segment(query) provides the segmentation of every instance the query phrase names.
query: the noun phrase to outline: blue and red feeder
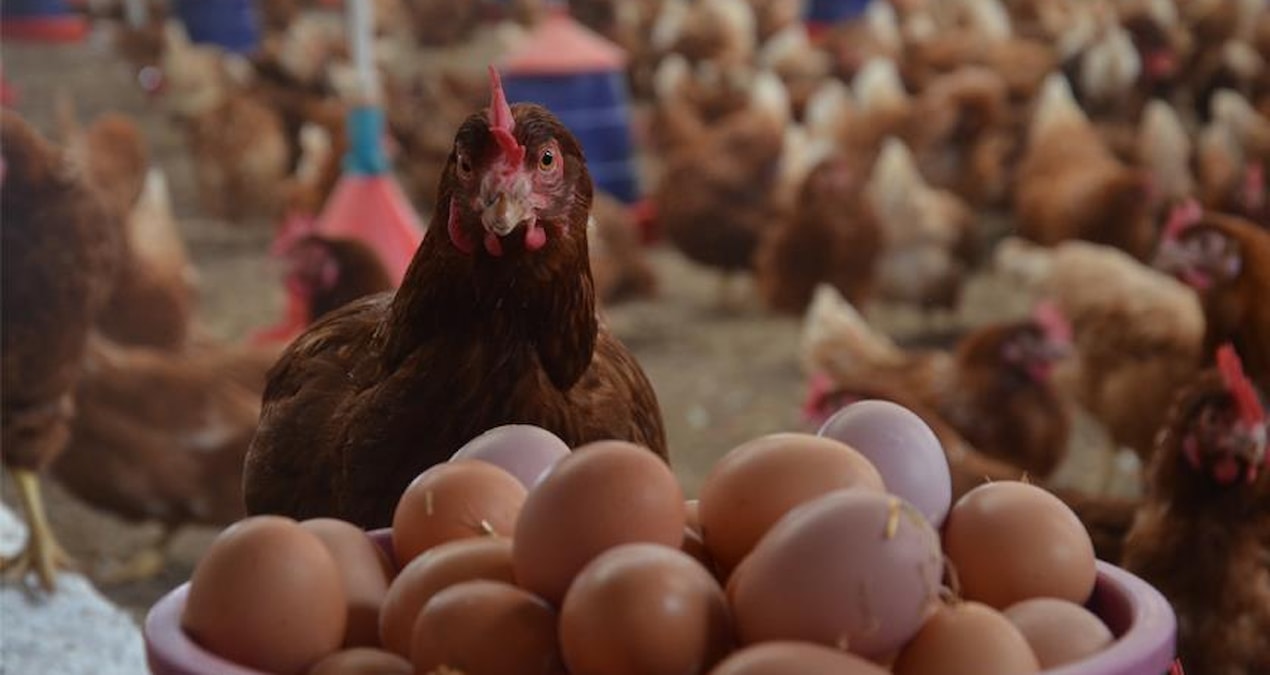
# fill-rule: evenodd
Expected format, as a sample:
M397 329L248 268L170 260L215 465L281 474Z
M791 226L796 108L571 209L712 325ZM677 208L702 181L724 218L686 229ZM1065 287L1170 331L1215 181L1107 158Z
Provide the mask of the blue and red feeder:
M624 50L578 23L563 9L557 8L503 59L499 68L508 102L534 102L547 107L572 131L583 147L589 169L596 186L627 204L635 203L640 196L632 139L629 97L625 73L627 56Z
M218 45L227 51L237 53L250 53L256 49L260 41L260 22L255 10L252 0L175 0L175 11L192 42Z
M88 35L89 27L86 18L77 12L64 0L5 0L0 7L0 39L31 42L69 43L82 41Z

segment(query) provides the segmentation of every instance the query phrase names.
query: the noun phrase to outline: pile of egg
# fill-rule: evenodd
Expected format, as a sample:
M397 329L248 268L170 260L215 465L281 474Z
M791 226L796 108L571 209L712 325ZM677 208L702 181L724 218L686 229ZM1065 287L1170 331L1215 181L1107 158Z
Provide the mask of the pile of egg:
M1038 487L1019 482L985 483L952 503L947 463L938 442L924 422L902 407L879 401L861 401L839 411L816 435L787 433L764 436L736 447L717 462L701 487L699 500L687 501L668 466L644 448L611 440L570 450L559 438L535 426L515 425L493 429L415 479L399 500L390 530L395 562L367 534L345 521L257 516L236 523L219 536L195 570L180 623L186 634L207 650L250 668L279 674L652 675L771 675L783 673L1021 675L1087 658L1114 640L1106 626L1083 606L1095 586L1095 559L1088 535L1068 506Z

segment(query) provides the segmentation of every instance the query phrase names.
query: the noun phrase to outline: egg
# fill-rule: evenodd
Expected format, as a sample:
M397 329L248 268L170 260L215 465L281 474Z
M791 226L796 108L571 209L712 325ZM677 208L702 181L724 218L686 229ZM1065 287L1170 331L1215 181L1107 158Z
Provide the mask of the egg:
M593 560L581 571L567 593L560 612L560 638L565 664L571 672L592 675L691 675L704 672L727 653L733 643L730 615L721 588L707 569L681 551L655 544L627 544L610 549Z
M383 601L379 621L380 640L385 648L403 656L409 656L411 638L416 617L428 600L439 591L461 582L482 579L509 583L513 582L511 543L509 538L491 537L452 541L433 548L411 561L398 575L389 588Z
M401 656L373 648L359 647L338 652L323 659L309 670L307 675L413 675L414 671L411 663Z
M936 672L942 675L1025 675L1041 671L1037 659L1021 633L1001 613L983 604L974 602L960 602L953 605L942 607L928 619L917 634L902 650L892 666L894 675L929 675Z
M889 653L911 638L937 602L942 562L937 533L915 508L893 495L863 490L838 490L800 506L776 524L734 574L729 591L741 641L745 644L774 640L793 640L819 643L873 658Z
M717 462L704 480L699 495L700 523L706 546L722 573L727 574L747 555L763 535L783 516L795 507L834 490L853 487L878 492L883 491L883 482L876 469L860 454L848 446L832 439L797 433L779 433L758 438L736 447Z
M1005 617L1019 630L1030 646L1043 669L1053 668L1085 659L1107 648L1114 640L1112 633L1101 619L1085 608L1070 602L1053 598L1035 598L1017 603L1004 611Z
M643 447L620 441L603 441L582 446L561 461L536 485L526 500L514 533L513 558L516 583L558 607L575 576L588 563L607 549L626 543L647 542L679 547L685 529L684 496L675 476L664 461Z
M912 503L937 528L941 525L950 507L952 492L950 471L943 447L931 428L917 415L903 406L884 400L863 400L844 407L824 423L818 434L847 444L862 454L878 471L888 491Z
M327 518L305 520L299 524L319 537L334 559L340 572L348 604L348 615L344 647L379 646L378 618L381 606L394 572L386 554L364 531L348 522Z
M459 583L439 592L430 599L418 616L413 630L411 658L417 673L461 673L465 675L565 675L558 648L556 613L545 601L523 590L502 582L479 580Z
M456 539L494 535L511 536L527 490L514 476L488 462L466 459L437 465L420 474L405 490L395 510L392 522L392 540L398 563L403 565L431 547Z
M536 426L523 424L511 424L492 428L468 442L453 455L452 460L473 459L485 461L498 466L517 478L527 489L532 487L555 463L570 453L568 445L552 432Z
M680 545L680 550L692 557L713 573L717 570L714 563L711 559L709 553L699 532L690 526L684 527L684 535Z
M217 536L193 572L180 626L194 641L215 654L247 667L283 675L299 674L325 656L338 650L344 641L348 608L339 567L320 538L291 519L274 516L255 516L231 525Z
M773 641L750 646L735 652L711 671L711 675L887 675L887 670L869 661L848 653L818 644L782 641Z
M1091 540L1081 521L1065 503L1042 488L1016 481L998 481L979 486L964 495L950 510L944 529L944 549L954 568L962 597L1001 609L1021 601L1038 597L1055 597L1083 605L1091 594L1096 578L1095 556Z

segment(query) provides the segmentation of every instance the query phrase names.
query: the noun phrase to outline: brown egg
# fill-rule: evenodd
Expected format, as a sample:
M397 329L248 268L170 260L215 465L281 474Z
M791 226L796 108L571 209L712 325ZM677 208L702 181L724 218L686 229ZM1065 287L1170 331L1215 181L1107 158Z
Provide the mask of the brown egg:
M348 604L348 617L344 647L379 647L379 612L393 574L392 565L382 548L374 543L364 531L348 522L329 518L305 520L299 524L319 537L333 557L340 571Z
M413 632L411 661L418 673L461 673L465 675L564 675L558 647L556 613L545 601L521 589L503 582L478 580L459 583L439 592L430 599L417 618Z
M538 483L525 502L514 536L513 559L517 584L558 606L577 573L601 552L624 543L649 542L675 547L681 543L685 526L684 501L678 481L665 462L645 448L621 441L605 441L582 446L562 460Z
M929 675L936 672L942 675L1023 675L1040 672L1040 666L1022 634L998 611L977 602L960 602L954 605L942 607L927 620L917 634L901 651L892 668L894 675Z
M338 652L325 658L308 671L307 675L414 675L413 666L409 661L399 655L373 648L359 647Z
M1111 632L1101 619L1085 608L1070 602L1053 598L1034 598L1013 605L1005 610L1004 614L1019 630L1031 647L1043 669L1053 668L1085 659L1110 646L1114 639Z
M775 641L757 644L735 652L709 673L713 675L887 675L887 670L871 662L854 655L817 644L796 642Z
M477 460L464 459L434 466L418 476L405 490L394 513L392 525L393 543L399 565L403 566L429 548L451 540L497 534L511 536L526 493L524 486L511 474L491 464Z
M416 558L400 572L389 588L382 604L379 627L382 646L402 656L409 656L415 619L428 600L439 591L461 582L484 579L509 583L513 581L511 539L499 537L454 540L433 548Z
M778 433L758 438L738 446L718 461L705 479L700 492L700 521L706 545L721 572L727 574L750 552L760 539L778 520L795 507L834 490L854 487L881 492L884 488L880 474L864 456L841 442L802 433Z
M567 593L560 612L560 640L565 663L571 672L592 675L687 675L702 673L728 653L733 643L731 621L721 587L707 570L681 551L655 544L627 544L610 549L596 558L581 571Z
M1016 481L999 481L982 485L968 492L954 504L945 523L943 541L945 551L956 571L962 597L1002 609L1023 600L1039 597L1054 597L1081 604L1087 600L1094 586L1096 574L1095 558L1091 540L1081 521L1065 503L1042 488Z
M301 673L325 656L338 650L346 633L347 605L339 568L321 539L291 519L274 516L256 516L241 521L224 530L215 540L194 570L180 625L192 639L210 651L243 666L283 675Z

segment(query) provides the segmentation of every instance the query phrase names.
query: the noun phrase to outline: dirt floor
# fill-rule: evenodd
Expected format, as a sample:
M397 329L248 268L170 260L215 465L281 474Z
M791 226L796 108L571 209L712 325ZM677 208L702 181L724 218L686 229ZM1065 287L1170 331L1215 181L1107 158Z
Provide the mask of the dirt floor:
M656 388L666 419L675 467L688 494L694 493L712 462L731 447L767 432L804 429L798 413L804 386L797 358L800 322L768 315L752 299L749 280L741 280L734 295L746 299L741 309L725 312L718 307L718 277L691 264L672 250L659 248L652 252L662 290L660 298L609 308L606 315L614 330L635 352ZM167 172L180 224L200 273L202 288L201 319L215 335L237 340L250 330L274 322L282 302L279 271L264 254L271 236L270 223L236 228L201 215L194 197L191 165L179 133L157 107L149 106L103 39L94 39L79 47L3 46L4 72L20 90L19 111L44 131L52 131L54 94L60 89L73 92L81 120L108 110L127 112L141 120L157 162ZM85 506L52 483L47 488L52 524L71 552L89 569L106 569L155 540L160 529L154 524L130 524ZM969 284L964 305L955 316L927 317L903 308L870 308L869 315L882 329L902 338L916 338L932 327L944 333L969 325L1015 316L1026 309L1026 299L1000 280L985 275ZM191 526L175 537L166 571L149 582L103 587L104 592L140 619L159 596L188 578L193 565L216 530ZM1107 457L1093 431L1083 426L1074 444L1078 449L1061 471L1063 482L1095 484ZM11 485L6 481L4 498L12 503Z

